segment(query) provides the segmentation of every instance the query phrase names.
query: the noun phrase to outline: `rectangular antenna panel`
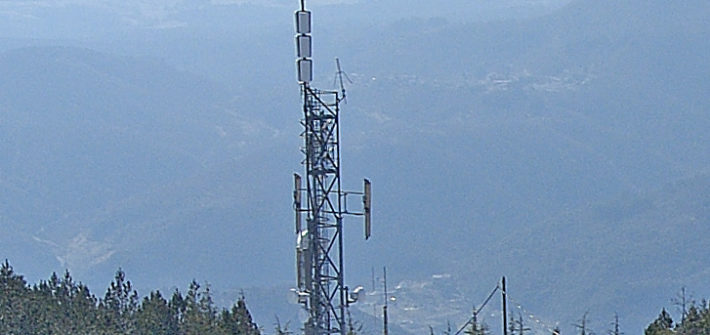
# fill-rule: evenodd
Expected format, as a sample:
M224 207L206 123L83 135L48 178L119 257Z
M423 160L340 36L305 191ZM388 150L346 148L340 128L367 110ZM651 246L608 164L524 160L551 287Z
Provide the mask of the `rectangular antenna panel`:
M371 184L369 180L365 178L364 183L363 208L364 208L365 230L365 240L369 239L371 235Z
M312 70L313 66L312 64L312 60L308 59L300 59L297 61L298 75L298 81L302 83L307 83L312 81L313 75Z
M305 272L303 268L303 252L300 248L296 248L296 255L297 271L296 276L297 274L297 285L300 290L301 290L305 288L305 281L304 274Z
M307 35L298 35L296 36L297 58L312 58L312 47L311 36Z
M311 267L311 251L309 247L310 242L307 231L304 231L298 234L296 247L297 267L297 282L300 290L306 290L310 287Z
M311 34L311 11L296 11L295 15L296 21L296 32L299 34Z
M294 191L293 196L294 200L295 218L295 225L296 233L300 235L301 229L301 187L302 189L301 179L300 175L294 173Z

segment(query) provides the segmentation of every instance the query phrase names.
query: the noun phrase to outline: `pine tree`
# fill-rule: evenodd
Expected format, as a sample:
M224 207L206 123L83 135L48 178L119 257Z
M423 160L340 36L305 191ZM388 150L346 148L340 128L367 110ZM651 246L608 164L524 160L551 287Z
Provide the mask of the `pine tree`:
M181 333L187 335L199 335L212 334L216 332L216 313L213 306L208 285L203 291L200 285L194 280L190 285L185 297L185 310L183 323L181 326Z
M701 315L701 319L698 324L706 335L710 335L710 305L709 307L707 303L708 302L704 301L702 303L700 315Z
M251 315L247 308L244 296L242 295L237 302L232 308L231 311L223 311L222 315L220 319L221 328L227 330L227 334L234 335L260 335L260 331L257 324L253 322Z
M671 317L664 308L656 320L651 323L645 330L644 335L671 335L675 333L672 328L673 326L673 321Z
M102 310L104 313L103 317L107 327L111 328L117 334L131 334L135 333L135 314L138 308L138 293L133 289L130 281L126 280L124 272L119 268L116 273L114 280L110 285L101 303Z
M52 302L55 304L53 321L51 324L55 332L61 333L82 334L89 334L98 329L99 316L96 297L91 294L89 288L82 284L75 282L67 270L60 280L55 275L50 279L54 286L51 291L54 293Z
M5 334L19 334L24 333L26 322L26 314L28 306L27 296L28 290L26 282L22 276L16 274L7 259L0 268L0 333Z
M479 322L476 315L475 314L466 330L465 329L464 334L471 335L489 335L490 333L489 327L483 322Z
M508 317L508 334L511 335L516 335L517 333L517 323L515 319L514 314L511 312Z
M578 323L574 325L580 331L580 335L593 335L593 333L589 331L587 323L588 321L587 317L589 312L585 312L583 315L582 319Z
M187 306L185 300L180 292L176 289L173 293L169 302L168 301L168 305L172 317L179 326L183 324Z
M615 313L614 317L614 321L612 323L612 327L614 327L610 330L608 332L609 335L623 335L624 333L620 331L620 327L618 314Z
M164 299L159 291L155 291L150 293L149 297L144 298L136 314L136 326L140 334L150 335L173 334L177 334L179 329L177 320L173 314L167 300Z
M518 313L518 319L514 318L512 313L511 312L509 325L510 333L512 335L524 335L527 331L531 330L530 328L526 327L521 313Z
M444 335L454 335L453 332L452 327L450 321L447 320L447 327L445 331L444 330Z
M98 332L99 320L98 299L92 294L87 286L81 283L76 285L73 298L71 302L72 313L77 324L77 329L81 331L82 334L94 334Z
M710 333L704 325L703 319L702 312L697 306L691 305L687 311L686 317L682 323L676 326L676 332L685 335L704 335Z

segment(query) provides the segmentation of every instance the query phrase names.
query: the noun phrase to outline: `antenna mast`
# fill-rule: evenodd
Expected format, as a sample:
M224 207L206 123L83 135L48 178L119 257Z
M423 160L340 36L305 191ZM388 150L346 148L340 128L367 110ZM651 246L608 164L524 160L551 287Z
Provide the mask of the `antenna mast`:
M336 73L335 80L339 81L339 86L341 91L342 101L346 102L347 104L346 97L346 92L343 77L350 83L352 84L352 82L346 73L342 70L339 58L336 58L336 65L337 71Z
M389 297L388 295L387 284L386 267L383 268L384 282L384 296L383 317L383 333L384 335L388 335L388 303Z
M296 259L299 304L301 303L310 316L304 325L305 335L315 335L346 334L346 306L357 300L357 294L349 294L344 282L343 245L343 218L347 215L363 216L365 220L365 239L370 237L370 218L371 186L369 181L364 179L364 192L344 192L341 187L339 111L344 96L337 91L326 91L311 87L313 72L311 32L311 12L305 9L305 0L300 0L300 10L295 12L296 24L297 73L303 99L301 124L304 128L302 134L304 145L301 150L305 157L302 163L305 167L305 187L299 174L294 175L294 187L295 230L297 235ZM360 195L362 199L362 210L353 212L347 209L348 198L352 195ZM305 217L306 226L302 227L303 213Z

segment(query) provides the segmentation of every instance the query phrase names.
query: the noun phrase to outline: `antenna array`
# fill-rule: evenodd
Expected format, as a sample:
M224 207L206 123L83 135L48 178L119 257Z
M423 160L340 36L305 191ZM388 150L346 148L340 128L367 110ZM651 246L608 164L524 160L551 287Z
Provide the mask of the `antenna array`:
M294 185L295 231L297 235L296 256L298 301L308 311L308 319L304 325L305 335L346 334L345 307L357 300L357 289L350 295L344 283L343 246L343 218L347 215L363 216L365 220L365 238L370 238L370 227L371 185L365 178L363 192L344 192L341 187L339 111L345 96L344 89L341 85L341 92L321 90L311 87L310 83L313 79L312 42L311 37L311 12L305 9L305 0L300 0L301 8L295 13L296 25L296 46L298 79L303 99L301 124L304 128L302 134L304 145L301 150L305 157L303 164L305 168L305 186L300 175L294 174ZM362 195L362 211L352 212L347 209L348 197L354 195ZM306 226L302 226L304 213Z

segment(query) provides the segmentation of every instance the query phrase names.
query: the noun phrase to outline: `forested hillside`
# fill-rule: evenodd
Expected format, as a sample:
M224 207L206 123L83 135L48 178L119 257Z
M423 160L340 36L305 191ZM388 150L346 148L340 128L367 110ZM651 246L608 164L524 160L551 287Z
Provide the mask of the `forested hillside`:
M123 271L119 268L102 298L98 297L85 285L74 280L67 270L62 277L54 273L49 278L30 285L6 260L0 267L0 334L24 334L121 335L126 334L179 335L259 335L263 333L281 335L299 333L288 329L290 324L280 324L278 315L274 315L276 323L272 332L261 328L253 321L252 316L246 305L245 297L241 296L229 310L216 305L209 286L193 281L184 294L177 289L167 296L156 290L141 298ZM674 323L672 316L664 308L656 319L647 326L644 335L710 335L710 304L704 299L697 303L682 289L682 295L674 300L680 312L679 322ZM525 325L533 321L511 312L509 320L509 335L540 334L540 327L529 328ZM472 317L461 330L467 335L489 335L494 333L485 321ZM377 329L364 329L361 320L354 319L348 312L348 335L379 333ZM575 324L576 332L581 335L597 333L587 324L588 316L585 312L579 324ZM617 316L607 332L611 335L625 334ZM441 334L450 335L455 331L450 324ZM552 335L561 335L560 328L550 329ZM430 327L430 334L439 333Z

